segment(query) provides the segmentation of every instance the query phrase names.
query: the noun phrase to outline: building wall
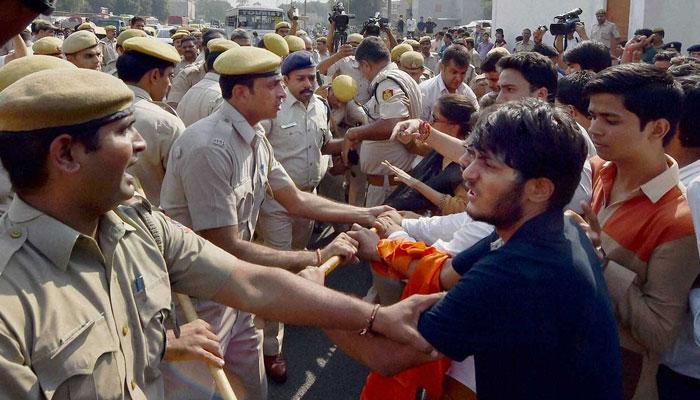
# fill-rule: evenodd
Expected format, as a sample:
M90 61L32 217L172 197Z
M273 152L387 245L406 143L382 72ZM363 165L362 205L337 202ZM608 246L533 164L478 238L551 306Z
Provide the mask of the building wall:
M540 25L551 25L554 16L579 7L584 11L581 17L589 32L592 25L596 23L595 16L595 11L600 8L606 8L609 2L605 0L594 0L586 2L579 0L560 0L556 2L546 2L539 0L493 0L492 20L494 28L500 27L504 29L509 49L514 46L516 36L520 35L523 28L527 27L532 29ZM683 43L683 53L689 45L700 42L700 26L697 22L697 17L700 13L700 0L674 0L670 2L666 0L630 0L628 32L620 32L623 37L630 37L635 30L641 28L653 28L659 26L664 28L666 33L665 41L679 41ZM548 32L543 39L545 43L552 44L553 38Z
M560 0L556 2L547 2L539 0L493 0L492 19L494 28L503 28L509 51L515 46L515 37L520 35L525 27L533 29L541 25L549 26L554 20L554 16L562 14L579 7L583 10L581 18L587 28L596 23L595 16L595 10L605 7L605 0L582 1L578 0ZM543 42L552 45L554 38L548 33L543 37Z
M169 15L176 16L187 16L192 21L195 17L195 4L193 0L186 0L182 1L168 1L168 7Z
M481 4L481 0L413 0L412 9L414 18L418 21L420 16L423 16L425 21L429 17L438 24L438 29L447 26L464 25L473 20L479 19L483 19L484 15L483 8Z

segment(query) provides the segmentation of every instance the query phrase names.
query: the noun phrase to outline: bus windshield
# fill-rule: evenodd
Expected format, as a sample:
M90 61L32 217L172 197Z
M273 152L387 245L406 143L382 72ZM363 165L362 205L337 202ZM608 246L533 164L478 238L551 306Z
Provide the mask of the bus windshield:
M237 20L237 27L240 28L252 30L274 30L275 25L283 19L283 14L279 11L255 10L239 10Z

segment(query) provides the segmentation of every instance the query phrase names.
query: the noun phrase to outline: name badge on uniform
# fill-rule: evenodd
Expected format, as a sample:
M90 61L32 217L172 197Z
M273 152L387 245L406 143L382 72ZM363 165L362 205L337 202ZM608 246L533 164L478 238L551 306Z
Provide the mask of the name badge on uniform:
M382 97L384 101L388 101L394 94L393 90L391 89L385 89L382 93Z
M292 122L288 124L285 124L281 125L281 128L284 129L290 128L296 126L297 124L296 122Z

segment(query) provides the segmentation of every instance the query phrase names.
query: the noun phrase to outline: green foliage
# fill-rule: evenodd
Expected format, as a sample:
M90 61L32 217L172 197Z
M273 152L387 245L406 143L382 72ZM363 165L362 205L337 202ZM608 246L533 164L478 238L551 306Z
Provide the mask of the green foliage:
M196 4L196 13L197 19L204 19L205 21L209 21L213 19L219 21L223 20L225 15L226 11L232 7L228 1L220 0L199 0Z

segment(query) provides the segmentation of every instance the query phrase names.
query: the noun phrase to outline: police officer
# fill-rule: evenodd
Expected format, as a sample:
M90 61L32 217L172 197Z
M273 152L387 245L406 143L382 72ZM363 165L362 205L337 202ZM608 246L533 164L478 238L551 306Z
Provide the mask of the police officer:
M43 55L35 55L31 57L22 57L0 68L0 92L18 80L32 73L47 69L62 68L76 69L76 66L60 58ZM6 170L0 162L0 215L4 214L7 210L14 196L10 180ZM49 37L38 40L38 42Z
M316 66L311 53L303 50L292 53L284 60L281 70L286 88L286 94L276 118L262 122L273 149L275 157L282 165L298 189L314 194L328 167L330 159L323 154L340 154L342 139L332 139L329 122L330 108L326 100L313 93L316 73ZM303 217L292 217L286 208L269 195L262 206L258 225L267 246L282 250L298 250L306 248L313 228L313 221ZM281 354L282 350L283 325L276 322L266 321L263 348L268 376L275 381L281 382L286 380L286 364ZM288 35L285 39L296 36Z
M286 57L290 52L289 44L286 39L278 34L274 33L266 33L263 37L259 44L259 47L263 48L273 53L282 58Z
M15 82L0 93L0 157L17 192L8 212L0 218L0 393L7 398L62 400L72 398L129 399L164 399L164 386L159 369L164 352L167 359L171 340L166 338L164 325L170 310L171 290L233 306L241 306L253 312L290 323L351 330L366 328L369 315L375 315L371 329L403 343L418 341L423 352L430 348L414 328L416 315L410 308L429 306L436 298L420 297L398 306L373 310L372 305L328 289L278 269L265 268L240 261L140 201L131 206L118 205L134 196L133 178L125 171L146 145L132 125L132 93L120 80L101 72L79 69L39 71ZM221 366L216 336L198 342L199 358ZM311 269L306 275L319 275Z
M169 89L174 67L180 58L174 48L166 43L145 37L137 37L126 40L123 44L124 52L117 61L118 76L127 84L134 94L134 110L135 126L142 135L148 146L135 165L130 167L130 172L138 178L149 201L157 206L160 202L160 192L170 149L174 141L184 131L185 126L170 107L163 103L159 106L153 103L162 101ZM166 107L168 111L161 108Z
M177 109L178 114L186 126L189 126L201 119L210 115L220 106L223 101L219 84L219 74L214 70L213 65L217 57L230 48L239 47L239 45L233 41L221 38L210 40L205 48L206 60L205 65L206 73L204 78L187 91L178 104Z
M176 109L182 98L188 90L201 80L202 80L207 71L206 72L205 62L200 63L196 63L185 68L177 74L173 80L171 89L167 96L167 103L172 107ZM224 32L220 30L211 28L203 34L202 41L205 50L210 39L225 38Z
M65 55L67 60L80 68L97 70L101 70L102 53L98 45L98 39L92 31L86 29L77 31L64 40L62 46L62 50Z
M284 37L284 38L288 45L289 50L289 54L297 51L305 50L306 46L304 39L298 36L294 35L288 35Z
M410 51L401 55L399 62L399 69L400 69L408 74L418 83L429 79L434 76L432 72L424 66L424 60L423 56L420 52Z
M99 41L99 45L101 49L102 55L102 70L105 71L108 64L114 60L118 57L118 53L116 51L116 45L117 29L115 25L109 25L104 28L107 35Z
M355 50L363 40L363 36L357 33L353 33L348 36L346 44L342 46L336 53L319 64L319 71L332 79L339 75L349 75L357 84L358 89L355 98L359 104L365 104L371 97L369 86L370 82L363 75L359 68L359 64L354 56Z
M347 163L348 152L362 142L360 153L360 167L367 176L368 182L366 205L371 206L382 204L385 198L394 188L397 183L392 175L380 164L386 159L392 164L397 163L409 171L415 157L402 144L389 140L394 125L401 120L420 116L421 104L421 96L416 82L409 75L393 66L390 61L390 53L383 41L374 37L367 37L359 46L355 56L366 79L371 81L372 97L365 105L370 123L364 126L351 128L345 133L343 148L343 156ZM408 107L405 103L404 99L408 99Z
M107 73L111 75L116 77L117 73L116 62L119 56L124 53L123 44L128 39L135 37L148 37L144 30L137 29L124 29L119 35L116 40L115 49L117 54L117 58L112 59L102 70Z
M214 63L214 68L220 75L220 84L224 101L218 111L187 128L172 147L161 194L161 206L168 214L223 249L241 259L296 270L309 265L319 265L334 254L349 255L350 250L334 241L324 249L316 251L280 251L251 242L262 202L267 191L293 215L330 221L368 223L388 207L366 209L335 203L298 189L275 157L263 129L257 122L275 117L285 95L279 70L281 58L263 48L238 47L223 52ZM212 303L200 302L197 306L201 316L214 325L224 348L227 371L241 379L252 399L264 398L266 389L266 382L262 361L262 339L255 329L251 315ZM196 366L170 364L173 380L168 384L169 398L193 397L176 377L194 370Z

